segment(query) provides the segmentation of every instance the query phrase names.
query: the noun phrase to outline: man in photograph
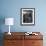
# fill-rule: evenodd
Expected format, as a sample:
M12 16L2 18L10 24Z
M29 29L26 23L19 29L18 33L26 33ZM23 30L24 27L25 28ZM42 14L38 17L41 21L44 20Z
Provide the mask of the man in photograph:
M33 11L30 10L26 11L25 15L24 13L23 16L23 22L26 23L32 23L32 12Z

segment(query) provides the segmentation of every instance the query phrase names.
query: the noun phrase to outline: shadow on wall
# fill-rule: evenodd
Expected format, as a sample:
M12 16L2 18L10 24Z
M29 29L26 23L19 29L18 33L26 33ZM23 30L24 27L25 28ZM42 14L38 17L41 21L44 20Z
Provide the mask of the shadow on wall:
M4 25L5 21L5 17L4 16L0 16L0 46L3 46L3 35L4 33L2 31L2 25Z

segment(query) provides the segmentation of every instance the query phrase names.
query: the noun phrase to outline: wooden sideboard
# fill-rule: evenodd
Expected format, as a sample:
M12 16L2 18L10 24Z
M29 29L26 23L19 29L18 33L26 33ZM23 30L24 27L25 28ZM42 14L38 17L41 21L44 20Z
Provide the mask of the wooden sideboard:
M6 31L4 34L4 46L43 46L43 35L39 32L34 32L32 33L37 33L39 35L25 35L26 32L11 32L11 35L8 35Z

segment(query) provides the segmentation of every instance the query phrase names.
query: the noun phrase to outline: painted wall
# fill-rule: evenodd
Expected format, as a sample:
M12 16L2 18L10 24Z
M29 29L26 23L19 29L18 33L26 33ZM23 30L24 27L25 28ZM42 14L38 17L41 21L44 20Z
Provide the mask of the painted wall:
M45 38L46 38L46 0L0 0L0 22L1 20L3 21L6 17L13 17L15 19L15 23L14 26L11 26L11 32L31 32L32 31L33 32L33 31L36 32L36 31L42 32L44 36L44 40L46 40ZM35 25L34 26L22 26L20 25L20 8L35 8ZM8 26L3 23L0 23L0 32L8 32ZM45 46L46 43L46 41L44 41L44 46ZM2 19L3 19L3 20Z
M11 27L11 31L39 31L43 32L46 31L46 27L45 29L46 25L46 20L45 22L46 16L46 8L45 4L46 6L46 1L44 0L45 1L41 0L42 1L38 0L1 0L1 10L0 8L1 12L0 19L2 16L2 18L6 17L4 18L9 17L13 17L15 19L15 23L14 26ZM35 8L35 26L21 26L20 23L20 8ZM2 32L9 31L7 29L9 28L7 26L3 24L1 28Z

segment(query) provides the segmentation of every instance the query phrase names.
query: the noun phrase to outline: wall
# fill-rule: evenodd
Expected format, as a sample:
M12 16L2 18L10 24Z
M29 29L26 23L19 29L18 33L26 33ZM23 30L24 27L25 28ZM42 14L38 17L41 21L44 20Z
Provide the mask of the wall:
M14 26L11 26L11 32L28 32L26 31L30 32L33 31L31 32L35 31L34 32L38 31L43 33L44 37L44 39L45 41L46 39L45 40L46 36L46 0L0 0L0 18L2 19L8 17L13 17L15 19L15 23ZM35 8L35 25L33 26L21 26L20 23L20 8ZM8 32L8 26L7 26L4 24L0 24L1 25L0 28L0 32ZM44 41L44 45L45 46L46 42Z
M45 29L44 32L46 30L45 27L46 27L45 24L46 22L44 21L46 18L45 19L46 15L45 17L46 13L45 14L46 10L45 7L46 9L45 5L46 1L44 0L45 1L41 1L35 0L37 1L29 0L30 1L26 0L19 0L21 1L13 0L1 0L1 15L0 16L3 17L14 17L15 19L15 25L10 29L13 31L23 31L21 30L26 31L39 31L43 32L43 29ZM20 23L20 8L35 8L35 26L21 26ZM4 25L1 27L4 29L1 29L3 33L4 32L8 30L7 29L6 27L8 26ZM14 26L14 30L13 28ZM42 14L41 15L41 13L42 13ZM4 28L4 26L5 26L5 27Z
M1 14L0 17L4 18L3 17L14 17L15 20L15 23L14 26L13 25L11 29L12 31L40 31L43 32L46 31L46 28L45 27L46 27L45 23L46 24L46 21L44 21L46 19L45 17L46 17L46 13L45 12L46 12L46 7L45 7L46 1L45 0L43 1L43 0L40 1L40 0L19 0L19 1L18 0L1 0ZM35 26L22 26L20 25L20 8L35 8ZM2 32L9 31L7 30L8 27L6 25L2 25L2 29L1 30L2 30ZM13 29L13 27L15 28ZM43 31L43 30L45 30ZM7 27L7 28L6 28Z

